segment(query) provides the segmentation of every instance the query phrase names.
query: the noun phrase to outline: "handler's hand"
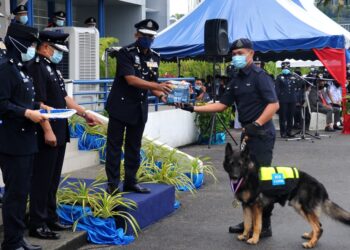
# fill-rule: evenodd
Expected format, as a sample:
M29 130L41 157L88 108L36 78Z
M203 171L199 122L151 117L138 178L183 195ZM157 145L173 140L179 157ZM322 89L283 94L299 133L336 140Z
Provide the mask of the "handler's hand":
M172 84L168 82L163 82L158 84L158 89L156 89L165 93L165 94L169 94L172 90Z
M254 137L261 136L266 134L265 130L260 126L254 123L251 123L247 125L243 128L244 133L249 137Z
M192 104L175 103L175 105L177 108L181 108L181 109L192 113L193 111L194 113L194 106L190 105Z

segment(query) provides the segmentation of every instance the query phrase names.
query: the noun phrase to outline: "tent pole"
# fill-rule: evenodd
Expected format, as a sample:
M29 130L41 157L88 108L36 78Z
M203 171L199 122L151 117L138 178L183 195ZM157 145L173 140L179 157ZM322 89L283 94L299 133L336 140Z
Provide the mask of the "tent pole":
M181 58L177 57L177 61L178 71L178 77L182 76L181 75L181 64L180 59Z

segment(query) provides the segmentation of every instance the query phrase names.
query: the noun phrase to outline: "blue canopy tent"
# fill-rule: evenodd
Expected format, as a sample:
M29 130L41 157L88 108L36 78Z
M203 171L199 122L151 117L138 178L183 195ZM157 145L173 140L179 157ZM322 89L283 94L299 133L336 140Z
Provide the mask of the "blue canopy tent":
M254 44L254 48L263 60L272 60L283 59L287 57L292 57L298 59L315 59L316 57L312 50L326 48L344 49L347 45L348 41L341 32L336 32L326 27L319 27L317 21L310 17L300 3L286 0L204 0L197 8L177 22L160 33L156 38L152 47L161 54L161 58L167 60L172 60L176 58L200 58L205 56L204 47L204 28L206 20L219 18L228 20L228 34L230 43L239 38L245 37L251 39Z

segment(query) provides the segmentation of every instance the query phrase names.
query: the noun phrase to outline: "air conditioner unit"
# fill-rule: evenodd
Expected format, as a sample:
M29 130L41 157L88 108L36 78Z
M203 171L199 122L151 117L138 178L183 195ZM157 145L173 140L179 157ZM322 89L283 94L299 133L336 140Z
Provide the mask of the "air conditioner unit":
M49 30L67 33L69 34L68 43L69 52L65 53L62 62L56 66L62 73L62 74L65 79L80 80L94 80L99 79L100 75L99 68L100 68L99 61L99 34L98 30L94 28L74 27L55 27L46 29ZM88 93L100 91L99 85L89 84L82 84L80 85L74 85L73 93L82 93L86 92ZM98 101L98 94L88 94L86 95L77 95L73 98L79 103L90 103ZM97 104L83 104L86 108L94 110L99 109Z

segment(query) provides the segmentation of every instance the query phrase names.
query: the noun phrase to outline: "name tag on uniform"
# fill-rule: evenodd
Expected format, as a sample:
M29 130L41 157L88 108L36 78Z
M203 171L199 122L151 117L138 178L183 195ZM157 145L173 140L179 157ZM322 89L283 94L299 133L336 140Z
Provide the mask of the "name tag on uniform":
M272 174L272 185L275 186L285 185L285 181L284 177L282 173L274 173L276 174Z
M152 68L158 68L158 64L159 63L155 62L148 61L147 63L146 61L147 67Z

